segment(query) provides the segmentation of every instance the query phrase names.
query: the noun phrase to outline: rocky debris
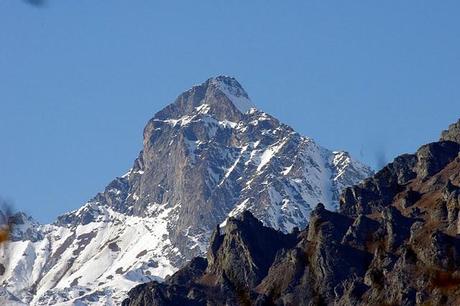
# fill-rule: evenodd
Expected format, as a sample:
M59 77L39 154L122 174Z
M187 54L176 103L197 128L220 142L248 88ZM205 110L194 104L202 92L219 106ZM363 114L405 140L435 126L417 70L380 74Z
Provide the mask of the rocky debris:
M346 189L341 197L341 207L339 212L330 212L321 203L313 210L308 227L290 234L277 233L265 227L247 212L241 219L232 219L227 228L215 232L212 239L207 261L212 263L185 282L150 283L133 289L123 305L172 305L179 300L192 305L460 305L460 239L458 235L459 213L460 168L459 147L455 142L442 140L422 147L413 155L403 155L385 167L374 176L355 186ZM137 297L150 296L146 304ZM453 132L457 129L450 127L449 137L454 138ZM258 256L265 248L267 252L266 256ZM255 267L263 267L257 273Z

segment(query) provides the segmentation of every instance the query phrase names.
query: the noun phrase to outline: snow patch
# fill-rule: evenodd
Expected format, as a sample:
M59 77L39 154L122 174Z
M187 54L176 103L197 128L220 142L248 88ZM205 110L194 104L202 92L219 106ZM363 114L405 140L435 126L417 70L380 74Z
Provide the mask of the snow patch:
M267 164L268 164L275 154L278 153L281 148L285 145L286 141L286 139L278 144L271 146L263 152L260 158L260 162L257 168L257 171L261 171L262 168Z
M251 101L247 94L235 79L227 77L217 77L212 80L211 83L216 86L219 90L227 96L227 97L240 112L245 113L249 112L253 108L255 108L254 104Z

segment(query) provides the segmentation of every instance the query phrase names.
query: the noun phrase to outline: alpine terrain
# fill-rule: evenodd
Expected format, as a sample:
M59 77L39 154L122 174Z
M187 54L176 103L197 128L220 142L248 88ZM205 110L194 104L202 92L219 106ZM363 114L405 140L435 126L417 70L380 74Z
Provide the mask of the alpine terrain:
M21 212L13 216L10 223L14 224L9 242L0 248L0 302L33 305L119 305L127 295L128 290L141 283L152 281L162 281L194 257L205 255L213 231L220 225L227 231L236 226L234 217L242 214L276 241L287 248L300 238L282 238L296 228L305 228L310 214L319 201L332 211L338 208L340 190L357 183L372 174L369 168L354 160L345 152L331 151L321 147L310 138L299 135L293 129L254 107L246 92L233 77L219 76L193 87L180 95L175 101L156 114L144 128L143 149L128 172L112 181L107 187L79 209L60 216L53 224L39 224ZM277 250L269 249L263 258L268 265ZM210 249L219 252L220 240L215 235ZM252 212L268 229L247 216L246 210ZM351 214L336 226L346 226ZM203 260L195 260L189 265L204 265ZM251 283L259 283L261 273Z
M345 189L340 198L340 207L338 212L329 211L324 205L317 205L311 215L309 224L304 230L285 233L266 227L249 212L228 220L225 227L214 231L206 258L197 257L162 283L152 282L135 287L124 302L123 306L161 305L343 305L460 305L460 120L443 132L440 141L421 146L415 154L406 154L398 157L373 176L354 186Z

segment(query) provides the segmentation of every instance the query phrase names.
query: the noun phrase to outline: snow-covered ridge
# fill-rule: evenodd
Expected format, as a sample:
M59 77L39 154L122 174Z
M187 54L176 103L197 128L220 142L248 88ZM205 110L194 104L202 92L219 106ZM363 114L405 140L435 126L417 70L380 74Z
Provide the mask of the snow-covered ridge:
M107 207L101 207L96 221L71 227L55 225L43 225L38 228L44 237L37 241L24 240L12 241L0 249L0 259L6 264L2 279L6 284L5 289L27 304L38 305L60 304L64 302L77 304L78 300L87 303L94 299L101 305L119 304L124 297L124 293L138 283L162 278L173 273L175 269L163 254L174 254L178 252L165 237L167 233L167 219L173 215L172 208L156 206L157 218L150 219L118 213ZM94 203L88 203L75 213L78 217ZM36 294L29 292L30 288L35 288Z

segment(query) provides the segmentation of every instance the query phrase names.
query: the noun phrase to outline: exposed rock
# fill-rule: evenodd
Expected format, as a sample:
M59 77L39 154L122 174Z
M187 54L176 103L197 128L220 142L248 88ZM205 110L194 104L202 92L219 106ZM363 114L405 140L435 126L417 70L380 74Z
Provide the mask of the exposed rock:
M229 282L234 286L243 288L246 286L252 287L259 283L266 275L276 255L281 249L290 247L294 244L296 237L282 234L273 229L263 226L261 222L254 217L250 212L247 211L242 214L241 218L233 218L229 219L222 236L213 235L218 242L213 241L211 244L216 251L208 253L208 260L209 264L206 271L209 274L222 276L222 279L217 278L216 283L223 282L221 283Z
M450 125L448 129L442 132L440 140L443 141L451 141L455 142L460 143L460 120L455 123Z
M13 241L20 241L18 240L35 242L43 239L43 233L39 229L39 224L31 217L21 212L19 212L9 217L9 223L12 229L10 233L10 239Z
M433 175L442 169L455 158L458 156L460 145L459 143L448 141L441 141L443 142L432 143L422 146L417 152L417 157L418 161L415 169L418 175L422 179Z
M424 146L414 155L404 155L385 167L374 176L355 186L346 189L342 195L340 212L330 212L320 203L312 213L308 227L289 235L275 232L265 228L248 213L240 220L232 220L222 232L216 231L208 253L208 261L213 262L213 267L193 275L184 286L167 280L164 284L153 283L136 288L131 291L125 305L147 305L136 298L156 294L149 302L171 305L185 297L190 305L255 305L458 305L460 301L460 240L457 234L460 175L460 161L457 157L459 148L458 144L450 141L442 141ZM450 129L449 137L453 138L456 127ZM260 258L264 248L268 253Z
M363 250L367 248L367 243L373 240L374 233L376 232L379 226L379 223L363 215L358 215L358 217L354 220L353 224L349 227L342 241L343 244L348 245L354 248L358 249Z
M409 189L400 202L402 207L405 208L411 207L414 204L419 200L421 196L420 193L415 191L411 189Z
M386 232L386 237L387 249L391 250L395 250L406 240L410 237L410 232L411 226L414 221L413 219L404 217L397 209L392 206L389 206L383 211L382 222Z

